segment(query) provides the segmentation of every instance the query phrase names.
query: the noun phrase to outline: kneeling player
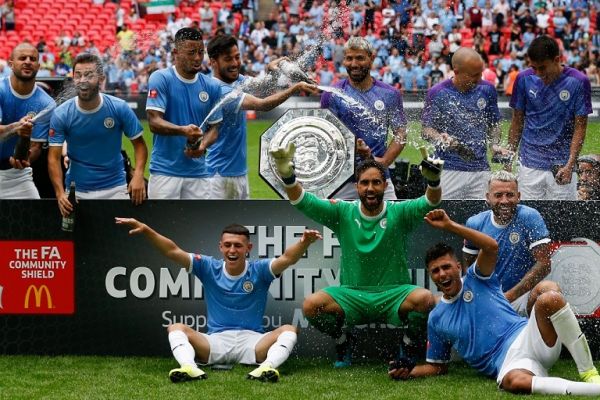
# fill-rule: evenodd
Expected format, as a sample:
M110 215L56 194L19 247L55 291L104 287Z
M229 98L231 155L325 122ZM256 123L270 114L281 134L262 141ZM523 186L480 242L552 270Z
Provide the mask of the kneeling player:
M179 264L200 279L204 287L207 310L208 334L201 333L181 323L172 324L168 328L170 345L174 356L181 366L170 371L169 376L172 382L207 378L206 374L195 364L195 357L203 364L261 364L247 375L249 379L276 382L280 376L277 369L289 356L297 340L297 329L289 324L264 334L262 323L269 286L284 270L298 261L312 243L321 238L320 232L306 229L300 241L288 248L279 258L247 261L247 255L253 246L249 239L250 232L243 226L235 224L224 227L219 245L223 259L216 259L209 256L184 252L171 240L161 235L146 225L132 218L116 218L116 223L131 227L130 234L143 234L164 255Z
M461 280L461 268L451 247L441 243L428 250L426 257L427 268L432 280L444 295L428 317L428 334L427 363L419 366L393 365L389 373L392 378L402 379L443 374L447 372L447 364L450 359L450 350L453 346L467 363L484 374L496 379L500 388L513 393L567 394L600 396L600 377L593 363L587 341L568 303L560 292L552 290L540 294L535 301L529 320L518 315L504 296L500 282L495 272L498 249L498 245L494 239L482 233L456 223L449 218L443 210L435 210L428 213L424 219L434 227L458 235L472 243L480 249L477 259L469 268L465 277ZM559 358L562 343L566 346L575 362L583 382L576 382L548 376L548 371Z

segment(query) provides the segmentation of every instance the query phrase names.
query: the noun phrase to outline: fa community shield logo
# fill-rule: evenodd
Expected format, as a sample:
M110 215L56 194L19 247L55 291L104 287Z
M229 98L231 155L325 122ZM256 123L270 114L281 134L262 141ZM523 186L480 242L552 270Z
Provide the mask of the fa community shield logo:
M570 99L570 92L567 90L563 90L559 93L559 97L561 100L566 102L567 101Z
M108 117L104 119L104 123L103 123L105 128L110 129L114 127L115 123L113 118L109 117Z
M203 91L199 93L199 97L200 101L204 102L208 101L209 97L208 93L205 91Z
M26 115L32 118L35 117L36 113L37 112L31 111L26 114Z
M509 236L509 239L512 244L515 244L519 242L520 240L520 236L518 232L511 232Z
M380 100L376 100L374 104L375 110L376 108L379 112L380 111L384 110L385 106L385 104Z
M253 283L250 281L245 281L242 286L244 291L248 293L252 292L253 290Z

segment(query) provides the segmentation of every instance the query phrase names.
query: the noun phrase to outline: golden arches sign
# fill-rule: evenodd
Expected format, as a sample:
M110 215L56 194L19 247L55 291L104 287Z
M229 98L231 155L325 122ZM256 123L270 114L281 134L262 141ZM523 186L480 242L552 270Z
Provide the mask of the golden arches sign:
M30 296L33 291L35 302L35 307L40 309L42 300L42 294L45 294L47 307L49 309L53 308L52 299L50 291L46 285L41 285L39 288L35 285L30 285L27 290L24 301L24 308L28 309L30 305Z

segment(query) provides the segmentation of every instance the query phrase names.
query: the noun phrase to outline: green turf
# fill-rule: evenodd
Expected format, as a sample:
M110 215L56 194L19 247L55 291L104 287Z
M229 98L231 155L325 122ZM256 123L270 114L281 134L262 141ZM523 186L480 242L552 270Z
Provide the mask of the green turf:
M262 180L258 174L258 160L260 136L263 133L270 127L273 121L259 120L248 122L248 152L249 182L252 199L274 199L279 198L267 184ZM413 163L420 162L421 157L417 147L424 143L420 136L420 123L416 122L410 122L408 129L408 144L399 157L408 159ZM590 122L588 128L585 142L581 154L595 153L600 153L600 122ZM149 130L147 121L143 121L145 139L151 153L152 141L152 135ZM505 120L502 125L503 137L506 141L509 122ZM132 156L132 148L129 140L124 140L124 147ZM496 169L500 167L497 163L491 166ZM148 176L148 172L146 168L146 176Z
M293 357L280 368L281 376L280 382L272 384L246 380L246 375L252 368L237 365L232 371L213 371L207 368L208 380L172 384L168 379L168 371L177 364L170 358L104 357L84 357L68 356L48 357L26 356L0 356L0 399L163 399L259 399L263 400L280 399L432 399L481 399L516 398L515 396L498 391L493 380L482 377L461 363L451 365L450 373L446 376L403 382L392 381L387 377L385 367L382 363L372 362L364 363L342 370L333 369L330 362L322 359L298 359ZM577 379L575 367L571 361L560 361L550 373L569 379ZM544 399L563 398L556 396L544 396Z

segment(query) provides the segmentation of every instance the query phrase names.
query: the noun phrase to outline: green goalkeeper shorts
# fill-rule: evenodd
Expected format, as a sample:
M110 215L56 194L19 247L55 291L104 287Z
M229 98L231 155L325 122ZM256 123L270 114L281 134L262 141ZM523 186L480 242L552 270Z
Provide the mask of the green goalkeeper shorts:
M346 286L333 287L328 287L322 290L330 295L341 307L345 314L345 322L347 326L360 325L370 323L384 323L391 324L395 326L403 326L406 322L398 314L401 305L412 291L420 287L414 285L407 284L394 287L384 290L374 287L372 291L367 288L354 288Z

